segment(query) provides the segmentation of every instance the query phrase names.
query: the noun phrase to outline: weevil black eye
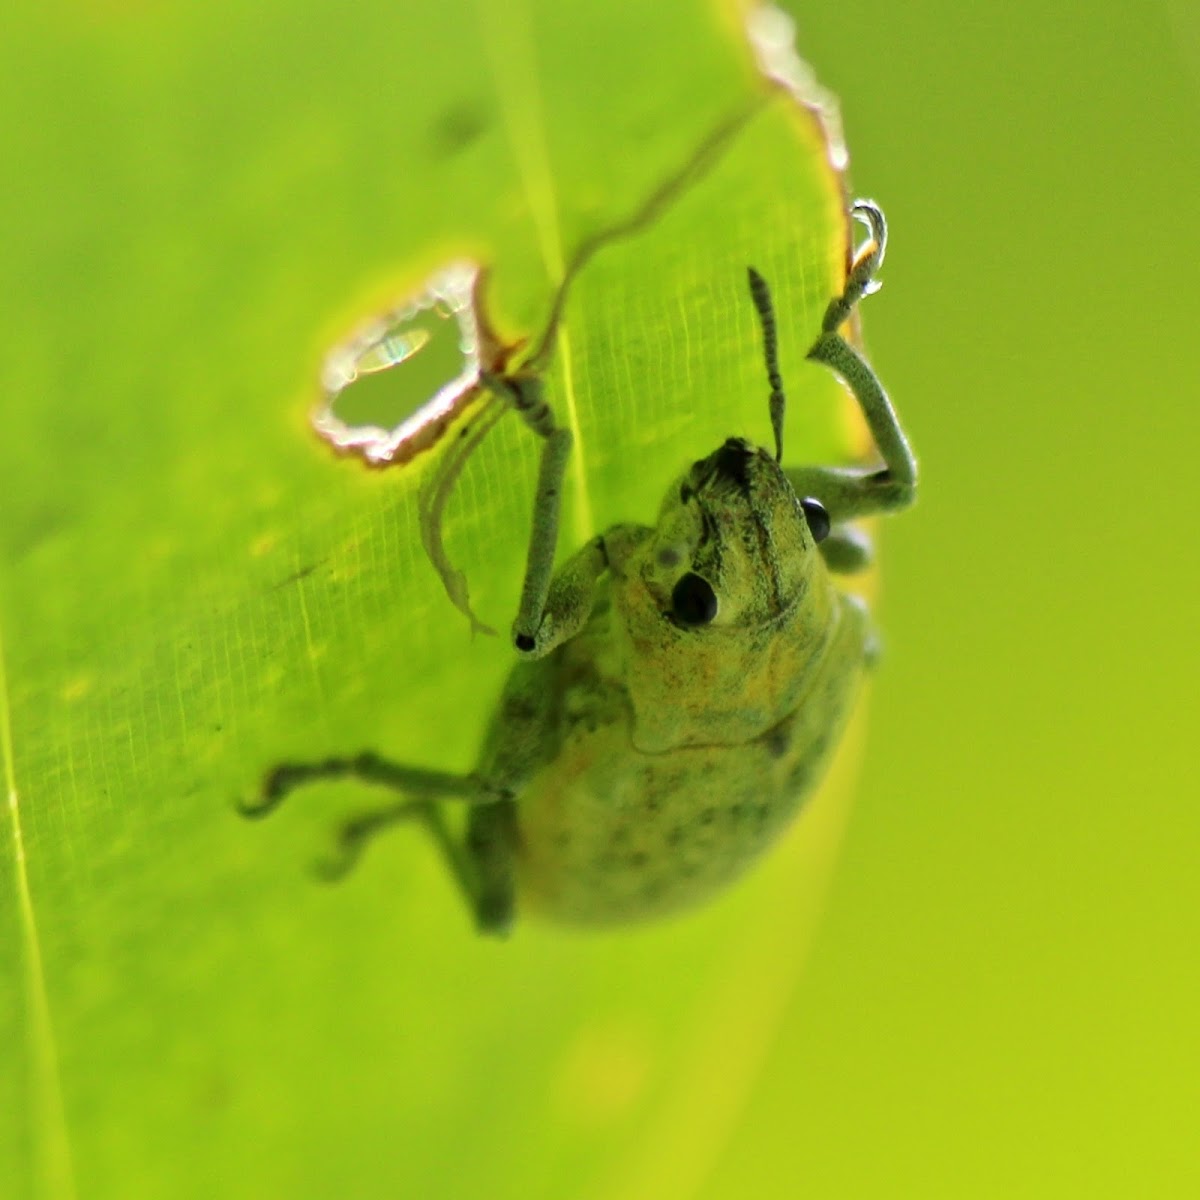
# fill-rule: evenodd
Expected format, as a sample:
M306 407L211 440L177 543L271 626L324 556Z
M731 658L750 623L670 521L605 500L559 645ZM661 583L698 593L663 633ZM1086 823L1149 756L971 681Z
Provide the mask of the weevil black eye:
M827 510L821 502L814 498L805 498L800 503L814 541L819 543L827 537L831 528L831 521Z
M708 624L715 618L718 608L717 597L710 584L702 577L692 572L688 572L679 579L672 592L672 604L673 614L680 624L685 626L696 627Z

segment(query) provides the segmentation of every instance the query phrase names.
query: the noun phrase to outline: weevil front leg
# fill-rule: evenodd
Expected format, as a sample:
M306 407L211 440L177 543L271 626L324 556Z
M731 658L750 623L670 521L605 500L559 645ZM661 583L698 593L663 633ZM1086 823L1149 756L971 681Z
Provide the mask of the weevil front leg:
M524 579L517 614L512 627L514 647L525 657L539 659L580 631L591 613L598 581L609 566L609 542L623 545L640 527L618 526L591 541L554 573L563 483L573 440L570 430L558 427L544 398L543 384L539 374L518 374L511 376L485 376L484 383L505 395L532 430L544 439L537 481Z
M808 353L808 358L829 366L847 383L860 406L884 463L882 468L801 467L786 470L799 497L815 497L826 507L835 526L875 513L896 511L909 505L915 497L917 478L916 460L886 392L868 362L841 336L840 329L860 299L878 288L874 276L884 257L886 245L886 223L882 211L871 201L857 201L851 210L870 228L870 237L857 251L842 294L829 303L823 322L822 332ZM847 561L857 561L858 556L847 547Z
M601 579L616 564L618 568L642 541L654 532L644 526L629 523L612 526L603 534L592 539L579 551L568 559L552 577L540 606L522 627L520 614L514 628L515 646L525 659L540 659L581 631L593 612ZM537 552L531 547L531 558Z
M482 381L491 389L504 396L534 432L544 439L535 494L531 532L523 584L517 615L512 628L514 645L522 654L546 653L545 637L538 638L550 590L557 547L562 488L573 439L571 431L557 426L551 410L544 397L544 387L540 375L530 372L508 376L485 374Z

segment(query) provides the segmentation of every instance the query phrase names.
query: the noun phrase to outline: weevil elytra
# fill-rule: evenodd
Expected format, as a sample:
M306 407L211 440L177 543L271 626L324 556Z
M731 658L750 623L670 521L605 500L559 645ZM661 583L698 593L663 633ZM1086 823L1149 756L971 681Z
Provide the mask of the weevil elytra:
M512 635L519 658L508 678L473 773L458 775L392 763L372 753L273 768L248 815L263 815L302 783L352 777L400 795L343 823L329 875L343 874L374 835L398 823L422 823L433 835L483 931L502 934L520 907L576 924L612 925L700 903L741 874L790 821L820 776L847 717L875 641L864 604L836 587L832 574L858 571L869 561L870 543L849 521L906 507L915 497L916 463L890 402L871 367L839 332L859 300L870 292L887 243L884 216L876 204L859 200L852 210L870 228L807 356L839 374L859 403L883 462L875 467L782 466L784 395L776 361L774 316L766 283L750 269L750 291L762 323L774 451L733 436L670 483L654 526L618 525L595 537L553 574L560 485L570 445L569 433L555 428L534 375L488 379L545 437L525 583ZM469 806L465 838L453 835L441 802Z

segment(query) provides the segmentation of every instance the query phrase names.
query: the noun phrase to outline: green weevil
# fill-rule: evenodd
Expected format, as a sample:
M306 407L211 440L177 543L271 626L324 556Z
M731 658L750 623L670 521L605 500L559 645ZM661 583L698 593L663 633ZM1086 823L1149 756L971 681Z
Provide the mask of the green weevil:
M620 524L602 532L553 572L560 485L570 445L569 431L556 429L534 375L489 378L545 438L525 583L512 635L517 654L473 772L460 775L395 764L372 753L273 768L247 815L263 815L302 783L351 777L398 793L400 798L350 818L339 827L339 856L326 869L334 877L349 869L372 836L397 823L419 822L432 834L484 933L505 933L520 906L579 926L613 924L662 914L704 901L739 876L789 823L820 776L845 723L876 643L864 603L836 587L832 574L859 570L869 561L870 543L849 521L906 507L915 498L916 462L887 395L869 365L840 333L858 301L873 290L887 240L884 216L876 204L859 200L851 211L870 228L807 356L835 370L856 396L883 462L873 467L782 466L784 395L777 364L775 318L766 283L750 268L750 290L763 330L775 452L733 436L670 483L654 526ZM457 836L446 819L443 800L468 805L465 836Z

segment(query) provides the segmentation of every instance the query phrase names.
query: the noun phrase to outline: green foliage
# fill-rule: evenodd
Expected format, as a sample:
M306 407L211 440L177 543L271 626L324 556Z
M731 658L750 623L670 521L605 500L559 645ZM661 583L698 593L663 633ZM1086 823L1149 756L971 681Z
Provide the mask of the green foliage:
M611 4L433 5L104 6L67 20L48 7L24 13L5 40L0 155L11 183L0 195L5 290L0 595L9 834L0 865L0 1031L8 1048L1 1073L0 1175L5 1196L559 1195L569 1181L594 1181L597 1194L680 1196L704 1173L761 1058L794 977L841 817L828 802L761 874L710 911L664 927L587 940L529 925L504 947L477 940L427 845L403 833L377 848L344 888L324 891L304 874L332 820L362 796L330 788L257 827L231 811L273 761L369 747L428 766L466 769L511 656L504 639L471 639L420 549L414 498L425 465L373 473L320 445L306 423L327 346L449 259L467 253L491 264L496 316L509 335L537 334L564 263L583 238L632 213L718 123L765 93L733 15L659 3L614 17ZM649 230L601 252L574 289L550 377L552 404L577 430L563 551L614 519L648 519L673 472L735 431L767 441L766 386L744 268L751 262L770 279L780 316L790 459L846 453L837 384L803 359L847 253L840 187L811 118L779 94L752 118L727 154ZM538 445L517 420L503 419L468 467L448 514L447 541L483 618L504 630L515 608Z

